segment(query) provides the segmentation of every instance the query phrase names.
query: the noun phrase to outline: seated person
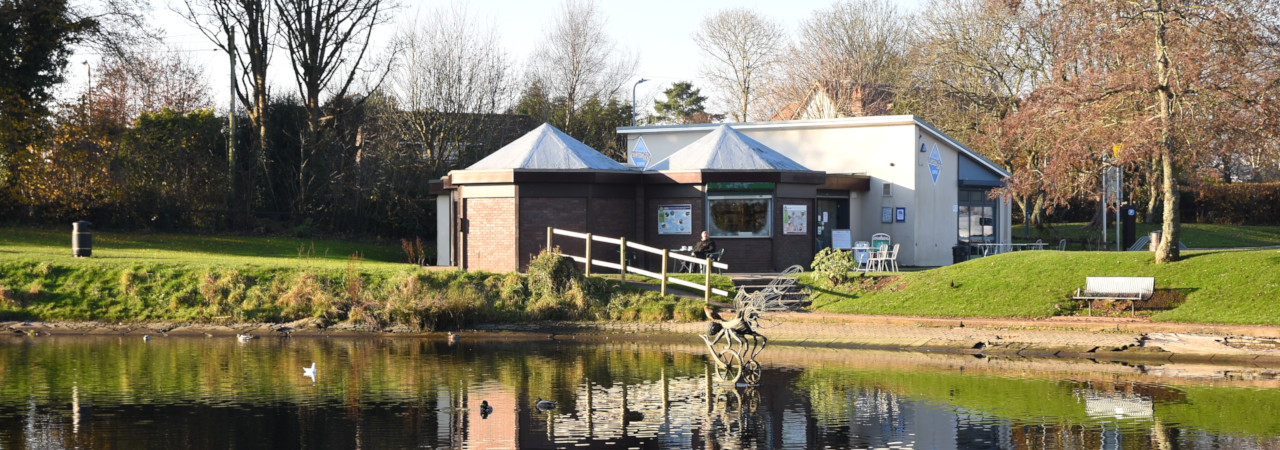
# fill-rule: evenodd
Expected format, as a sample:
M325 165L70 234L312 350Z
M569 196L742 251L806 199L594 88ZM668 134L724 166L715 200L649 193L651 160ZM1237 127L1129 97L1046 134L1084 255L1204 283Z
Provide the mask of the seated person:
M700 258L705 258L717 249L715 241L709 239L707 232L703 231L701 234L701 240L694 245L692 251L694 256Z

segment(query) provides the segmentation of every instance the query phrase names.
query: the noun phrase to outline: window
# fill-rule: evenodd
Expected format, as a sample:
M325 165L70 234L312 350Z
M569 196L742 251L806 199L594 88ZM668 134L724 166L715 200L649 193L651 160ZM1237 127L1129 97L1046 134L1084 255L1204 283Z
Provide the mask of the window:
M707 197L708 231L709 235L719 237L771 237L772 195L710 195Z
M960 190L958 201L958 240L967 243L991 243L996 241L996 236L994 230L996 203L994 199L988 198L988 190Z

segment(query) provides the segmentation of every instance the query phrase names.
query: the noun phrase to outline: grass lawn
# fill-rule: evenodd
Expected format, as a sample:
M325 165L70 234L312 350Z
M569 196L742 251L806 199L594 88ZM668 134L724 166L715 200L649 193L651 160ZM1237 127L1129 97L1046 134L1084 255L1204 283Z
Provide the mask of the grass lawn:
M1220 248L1273 246L1280 245L1280 227L1182 223L1181 228L1181 241L1190 248ZM1074 242L1080 242L1087 239L1098 240L1101 236L1100 230L1085 230L1085 223L1061 223L1052 225L1051 229L1039 230L1032 228L1030 241L1040 239L1055 245L1059 239L1067 238ZM1136 237L1146 236L1152 231L1162 229L1160 224L1140 224L1136 224ZM1025 241L1025 229L1018 223L1012 226L1012 235L1015 241ZM1110 241L1114 247L1114 229L1109 227L1108 234Z
M199 266L228 266L251 265L266 267L286 267L345 268L354 254L358 256L361 267L368 269L405 269L407 260L399 244L384 244L318 239L282 237L257 237L218 235L210 236L191 235L96 232L92 235L92 258L75 258L71 256L71 230L50 231L21 228L0 228L0 261L26 260L49 263L80 265L152 264L157 263Z
M1138 313L1157 321L1280 325L1280 250L1204 250L1184 252L1184 260L1162 265L1153 264L1151 252L1091 252L1069 251L1012 252L935 269L889 276L860 276L837 288L814 287L814 308L820 311L842 313L936 316L943 317L1007 317L1040 318L1066 314L1084 314L1083 307L1070 299L1076 288L1083 287L1086 276L1152 276L1156 278L1156 295L1148 310L1139 305ZM813 274L807 274L811 285Z

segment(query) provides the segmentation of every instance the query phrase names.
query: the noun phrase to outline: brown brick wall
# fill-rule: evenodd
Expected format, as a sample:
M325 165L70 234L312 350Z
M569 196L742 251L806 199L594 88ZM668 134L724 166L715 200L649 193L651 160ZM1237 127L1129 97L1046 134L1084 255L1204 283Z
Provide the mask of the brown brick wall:
M494 272L508 272L516 269L515 232L515 198L469 198L465 200L463 218L468 222L464 240L465 250L464 269L469 270L482 270Z
M523 271L527 269L529 260L538 254L546 244L546 228L551 227L580 232L586 231L587 223L587 198L546 197L520 197L519 202L521 215L519 253L519 270ZM554 240L554 245L560 247L562 252L575 255L584 255L583 240L557 236Z
M775 265L774 270L780 271L792 265L798 264L808 270L814 254L815 226L814 216L816 211L813 199L779 198L775 200L775 208L773 212L774 230ZM807 205L808 214L806 214L808 222L805 235L783 235L783 209L782 205Z

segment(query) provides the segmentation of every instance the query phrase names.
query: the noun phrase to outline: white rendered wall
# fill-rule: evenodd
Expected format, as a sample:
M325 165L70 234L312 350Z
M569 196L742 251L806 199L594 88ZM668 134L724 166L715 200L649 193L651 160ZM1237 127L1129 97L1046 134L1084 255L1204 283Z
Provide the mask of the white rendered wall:
M453 252L451 237L452 233L453 215L452 217L453 206L451 194L447 192L437 196L436 201L437 230L436 239L436 252L437 257L436 262L436 266L452 266L451 256Z
M957 241L957 218L959 150L926 128L916 124L913 116L890 116L877 119L876 123L839 125L821 121L806 121L794 124L779 123L729 124L735 129L811 169L834 173L861 173L870 177L870 191L852 193L850 201L850 228L854 241L869 241L872 234L882 232L890 234L893 242L901 244L898 260L901 265L936 266L952 264L952 247ZM676 127L628 134L628 149L635 148L637 137L642 137L654 161L659 161L710 132L714 125L703 127ZM998 204L997 231L1001 242L1008 242L1010 229L1010 204L1002 200ZM906 222L881 223L881 207L906 208ZM929 170L930 156L936 144L941 162L939 177L935 183ZM889 197L882 194L885 182L891 185ZM925 152L920 152L920 144L926 145Z

